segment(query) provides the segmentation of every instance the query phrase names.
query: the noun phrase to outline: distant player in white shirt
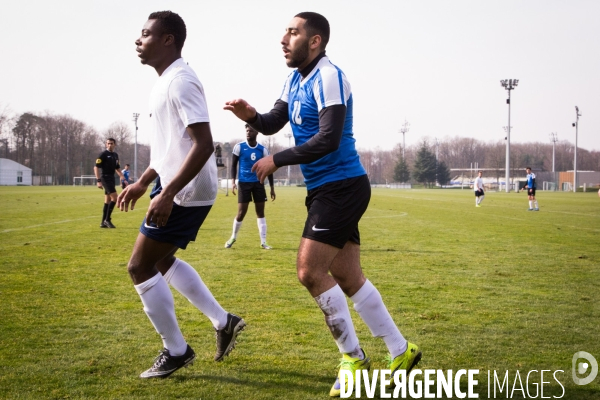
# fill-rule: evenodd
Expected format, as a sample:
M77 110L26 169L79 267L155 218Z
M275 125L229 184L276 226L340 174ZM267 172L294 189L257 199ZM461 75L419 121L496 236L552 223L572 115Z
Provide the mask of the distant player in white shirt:
M484 189L482 177L482 171L478 171L478 176L479 177L475 178L474 184L473 186L476 198L476 207L481 207L481 203L484 199L485 195L484 194Z
M198 231L216 199L217 189L217 170L213 142L203 87L195 73L181 58L181 52L186 36L186 26L180 16L169 11L151 13L139 37L135 42L137 51L142 63L154 67L159 77L150 95L151 158L150 165L137 182L128 185L116 200L122 212L133 209L137 200L146 192L149 185L156 179L149 207L137 238L127 269L144 306L144 310L162 339L164 347L151 368L141 374L140 378L163 378L194 362L195 354L182 335L175 316L173 296L169 288L169 284L183 295L210 319L217 333L217 349L214 361L220 361L233 349L237 335L245 326L243 319L224 310L215 299L194 268L184 261L174 257L179 248L185 249L188 243L195 240Z

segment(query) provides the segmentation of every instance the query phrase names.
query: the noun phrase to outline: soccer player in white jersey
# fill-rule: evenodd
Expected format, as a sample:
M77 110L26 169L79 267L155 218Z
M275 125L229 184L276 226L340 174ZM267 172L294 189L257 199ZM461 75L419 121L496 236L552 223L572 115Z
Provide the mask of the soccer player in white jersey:
M524 188L527 189L528 194L529 206L528 211L539 211L538 203L535 197L536 191L536 177L531 168L526 166L527 178L527 186Z
M156 179L149 207L137 238L128 266L128 271L144 306L144 310L162 339L164 347L150 369L141 374L140 378L162 378L194 362L195 354L182 335L175 316L173 296L169 288L169 283L210 319L217 333L217 347L215 361L219 361L233 349L237 335L245 326L243 319L224 310L215 299L194 268L174 255L178 249L185 249L189 242L195 240L197 233L213 204L217 193L217 170L206 102L203 87L195 73L180 57L186 34L186 26L180 16L169 11L151 13L135 43L142 64L153 66L159 76L150 96L151 154L150 165L138 180L125 188L118 198L119 207L123 211L134 208L136 201L146 192L149 185Z
M232 194L236 195L236 189L239 189L238 193L238 212L233 222L232 235L229 240L225 243L225 248L231 248L237 239L237 235L242 225L243 220L247 212L250 201L254 201L257 218L257 222L261 244L261 248L268 250L272 249L266 242L267 230L267 225L264 211L267 198L264 184L259 181L255 173L251 170L254 164L259 160L269 155L268 149L256 141L258 133L255 129L246 124L246 136L247 140L236 144L233 149L231 172L233 181ZM273 174L268 176L270 188L270 196L273 202L276 198L274 186ZM239 188L235 182L238 177ZM238 164L239 166L239 178L238 175Z
M476 198L476 207L481 207L481 203L484 199L485 195L484 194L484 189L482 175L482 171L478 171L478 176L479 177L475 178L474 185L473 185Z
M225 108L263 134L275 134L289 121L295 140L295 147L261 159L252 167L261 182L282 166L300 164L308 190L306 201L308 212L297 257L297 273L299 281L305 286L325 316L325 321L342 356L340 371L370 370L371 361L360 346L349 311L346 296L351 299L357 312L375 336L383 339L391 355L389 367L392 371L403 370L409 371L420 361L421 353L417 346L405 340L391 317L378 290L363 274L360 264L360 241L358 223L370 200L370 184L355 147L352 126L353 99L350 84L343 72L325 56L325 48L329 39L329 23L321 14L305 12L295 15L286 28L281 43L287 67L295 68L285 83L283 92L270 112L261 115L242 98L226 102ZM341 389L339 373L330 391L330 396L339 396Z

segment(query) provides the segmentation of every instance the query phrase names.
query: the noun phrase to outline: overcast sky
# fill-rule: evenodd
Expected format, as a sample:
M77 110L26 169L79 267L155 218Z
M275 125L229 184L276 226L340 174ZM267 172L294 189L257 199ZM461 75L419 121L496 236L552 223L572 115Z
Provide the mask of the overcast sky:
M250 0L208 1L96 0L74 1L19 0L3 2L0 14L0 105L8 105L14 113L48 111L78 118L101 131L117 120L132 124L133 112L139 112L139 141L148 143L148 97L157 76L153 68L140 64L134 44L150 12L169 9L180 14L187 24L188 34L182 56L196 71L206 91L214 140L221 141L245 137L242 123L222 108L225 101L241 96L262 112L268 111L279 95L290 70L285 66L280 40L292 16L301 11L317 11L329 19L332 32L327 52L332 62L343 70L352 84L354 99L354 129L358 148L387 148L403 141L399 130L406 119L411 127L405 138L408 146L417 143L424 137L472 137L488 142L503 140L508 119L507 92L499 85L502 78L520 79L518 87L512 92L511 142L550 141L549 134L556 131L559 140L575 141L575 105L580 107L579 146L589 150L600 150L600 1L594 0L485 0L378 1L326 0L297 2ZM287 126L277 135L281 144L288 143L283 134L290 130Z

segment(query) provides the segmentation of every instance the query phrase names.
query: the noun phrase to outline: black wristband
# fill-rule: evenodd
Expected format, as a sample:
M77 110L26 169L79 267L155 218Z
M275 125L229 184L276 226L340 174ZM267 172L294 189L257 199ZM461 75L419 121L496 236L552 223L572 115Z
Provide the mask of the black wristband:
M102 179L97 179L97 183L98 181L100 184L101 180Z

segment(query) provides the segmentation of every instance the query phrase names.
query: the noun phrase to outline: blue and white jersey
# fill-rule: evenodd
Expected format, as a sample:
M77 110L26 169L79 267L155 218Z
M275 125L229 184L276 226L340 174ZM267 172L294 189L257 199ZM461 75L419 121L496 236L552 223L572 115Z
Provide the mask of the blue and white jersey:
M259 182L259 181L255 173L251 171L253 165L260 159L269 155L268 149L259 143L257 143L255 147L251 147L247 142L240 142L234 146L232 153L239 157L239 164L238 171L239 169L238 180L240 182Z
M308 190L313 189L327 183L355 177L365 175L366 171L361 164L355 146L352 127L353 123L353 102L350 84L343 72L329 61L329 57L323 56L304 81L298 70L294 70L289 76L286 82L280 99L288 104L289 119L295 141L296 146L302 145L319 132L319 112L324 108L334 105L346 105L346 116L341 141L338 149L322 158L309 164L302 164L301 167Z
M536 188L535 178L537 177L535 175L532 171L531 173L527 175L527 184L528 188Z

